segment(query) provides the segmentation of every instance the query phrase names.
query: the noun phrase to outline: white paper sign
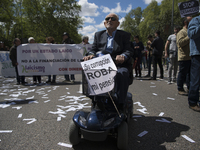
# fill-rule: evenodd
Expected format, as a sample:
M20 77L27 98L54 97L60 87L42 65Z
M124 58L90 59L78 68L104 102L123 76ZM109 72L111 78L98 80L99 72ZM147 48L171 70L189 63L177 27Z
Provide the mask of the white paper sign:
M9 57L9 52L7 51L1 51L0 54L0 75L4 76L5 77L15 77L16 75L15 68L13 66L11 61Z
M95 58L87 61L81 62L81 65L83 69L89 85L91 91L90 95L96 95L109 92L110 91L114 88L114 78L116 74L117 70L117 69L109 53L100 57Z
M31 76L36 75L55 75L76 74L81 74L81 70L82 70L80 63L80 61L83 57L86 52L87 54L87 49L91 47L89 44L85 45L81 44L23 44L17 47L17 53L18 69L19 75Z

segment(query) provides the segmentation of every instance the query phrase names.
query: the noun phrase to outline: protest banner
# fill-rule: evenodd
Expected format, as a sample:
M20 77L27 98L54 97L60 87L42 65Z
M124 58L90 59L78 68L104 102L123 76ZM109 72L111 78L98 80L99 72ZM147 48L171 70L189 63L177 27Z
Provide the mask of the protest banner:
M13 67L12 63L9 57L9 52L7 51L0 51L0 75L6 77L14 77L16 76L15 67Z
M56 75L75 74L81 74L82 69L80 63L80 62L83 57L83 56L91 46L88 44L89 45L75 44L23 44L17 47L17 53L18 69L19 75L29 76L38 75Z
M90 95L96 95L106 93L110 91L114 88L114 78L116 74L117 70L117 69L110 55L111 54L107 54L87 61L81 62L81 65L85 74L88 84L90 88Z
M199 12L199 1L195 0L190 0L192 1L189 1L178 3L179 8L180 12L180 14L182 18L187 16L191 16L195 14L198 14Z

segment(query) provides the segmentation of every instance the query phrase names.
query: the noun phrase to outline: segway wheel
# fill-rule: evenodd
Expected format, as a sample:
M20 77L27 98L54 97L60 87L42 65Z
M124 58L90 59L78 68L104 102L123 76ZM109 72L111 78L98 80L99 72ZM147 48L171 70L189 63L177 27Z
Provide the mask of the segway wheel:
M79 133L79 129L75 124L73 121L74 120L71 120L69 126L69 140L72 145L76 145L79 144L79 143L81 139L81 134Z
M118 149L123 150L129 149L128 148L128 127L127 122L123 121L122 123L118 128L117 144Z

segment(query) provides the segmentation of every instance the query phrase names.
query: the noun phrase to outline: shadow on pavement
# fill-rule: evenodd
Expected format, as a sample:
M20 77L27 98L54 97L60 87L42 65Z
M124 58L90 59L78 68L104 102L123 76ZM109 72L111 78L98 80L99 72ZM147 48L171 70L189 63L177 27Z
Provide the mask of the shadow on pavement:
M166 150L166 149L165 145L161 145L166 142L168 143L172 142L176 142L176 138L180 136L181 132L190 130L190 127L171 121L173 120L172 118L164 117L158 117L150 116L144 117L146 116L142 116L140 117L131 119L129 123L129 142L128 144L129 150ZM111 137L107 137L106 141L100 142L94 142L81 139L81 142L77 145L73 147L76 150L103 150L101 149L108 150L117 150L117 139ZM138 135L145 131L147 131L146 134L140 137Z
M34 103L37 101L34 99L27 99L29 100L23 99L18 100L6 101L0 102L0 104L13 105L18 105L27 104Z

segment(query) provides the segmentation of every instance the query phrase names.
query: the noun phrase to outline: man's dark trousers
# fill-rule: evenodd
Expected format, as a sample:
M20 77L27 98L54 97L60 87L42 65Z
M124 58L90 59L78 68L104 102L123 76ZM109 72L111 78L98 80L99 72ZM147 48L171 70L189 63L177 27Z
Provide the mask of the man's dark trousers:
M151 76L151 67L152 59L152 55L151 57L149 53L148 60L148 76Z
M25 76L19 76L18 71L17 65L16 67L15 65L16 77L17 83L21 83L19 82L24 83L25 81Z
M117 89L118 103L121 104L125 104L125 102L128 90L129 84L129 72L127 68L123 67L119 68L118 68L115 80Z
M163 78L163 71L162 60L162 56L154 55L152 56L153 64L153 79L156 79L157 73L157 63L159 65L160 71L160 77Z
M191 56L191 61L190 76L190 85L188 99L189 105L196 105L199 101L199 94L200 78L200 55L193 55L195 56Z
M187 60L185 61L179 61L179 70L178 77L177 81L178 91L180 91L184 90L183 86L186 81L187 87L188 90L190 86L190 72L191 60Z

